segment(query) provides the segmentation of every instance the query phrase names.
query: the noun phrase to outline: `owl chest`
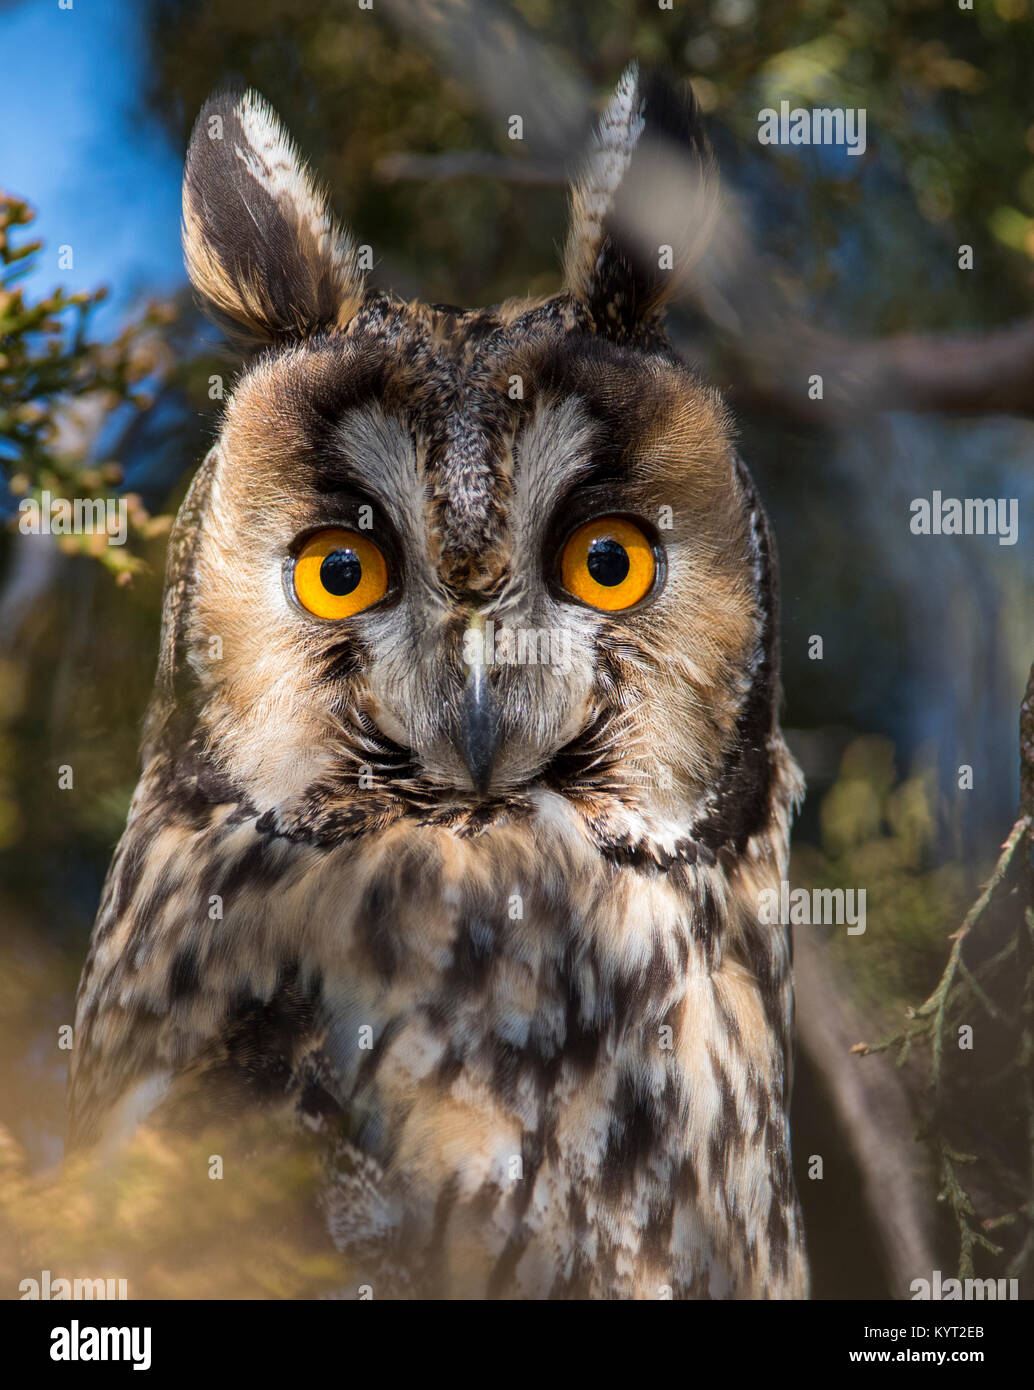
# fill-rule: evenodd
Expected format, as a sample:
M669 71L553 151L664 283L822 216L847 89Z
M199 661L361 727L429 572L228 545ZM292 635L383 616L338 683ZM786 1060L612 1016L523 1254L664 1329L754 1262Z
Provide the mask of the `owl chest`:
M162 1072L199 1071L217 1106L234 1093L294 1104L307 1122L327 1125L334 1174L325 1203L331 1232L362 1282L457 1295L640 1297L748 1295L801 1288L803 1261L789 1161L781 1026L790 998L777 1007L754 973L724 954L714 894L688 879L616 869L554 824L549 833L501 832L467 843L437 832L389 836L347 854L263 842L261 888L229 867L255 861L255 829L232 825L212 849L188 852L169 834L153 845L151 858L166 869L162 905L151 916L152 970L133 975L136 989L167 974L176 1009L152 1045ZM128 959L116 912L98 962ZM223 888L224 917L213 925L205 914L213 884ZM132 982L115 972L109 986L125 992ZM186 889L198 898L195 912L182 912Z
M599 897L575 878L575 902L556 883L548 915L542 893L506 894L506 881L483 881L484 893L449 891L411 903L381 885L353 914L348 974L325 974L327 1029L324 1046L355 1145L377 1174L360 1199L350 1190L346 1244L379 1260L392 1245L403 1245L402 1263L435 1286L469 1294L647 1296L729 1281L736 1220L747 1268L748 1223L762 1219L755 1193L773 1191L770 1147L785 1144L771 1057L748 1059L739 1088L717 979L689 905L665 885L608 881L608 893ZM514 915L514 900L532 913Z

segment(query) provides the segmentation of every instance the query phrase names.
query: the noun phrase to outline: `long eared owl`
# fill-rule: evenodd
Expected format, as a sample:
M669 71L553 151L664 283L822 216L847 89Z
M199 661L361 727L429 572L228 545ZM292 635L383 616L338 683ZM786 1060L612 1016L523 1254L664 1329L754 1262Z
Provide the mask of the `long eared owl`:
M378 1295L527 1298L804 1297L807 1282L787 1123L793 1002L787 930L759 922L759 895L785 877L790 819L801 781L780 734L775 558L766 520L722 402L675 354L662 319L695 229L675 226L658 254L645 254L619 218L651 149L677 154L688 177L710 178L711 158L691 99L631 68L619 83L575 187L560 292L473 311L404 301L366 285L362 259L271 111L253 91L216 96L200 114L188 152L183 193L185 257L192 284L219 322L256 348L224 409L219 433L184 502L171 538L156 689L145 726L140 781L111 867L78 997L71 1142L110 1146L134 1129L225 1106L275 1107L334 1136L337 1185L324 1202L330 1233Z

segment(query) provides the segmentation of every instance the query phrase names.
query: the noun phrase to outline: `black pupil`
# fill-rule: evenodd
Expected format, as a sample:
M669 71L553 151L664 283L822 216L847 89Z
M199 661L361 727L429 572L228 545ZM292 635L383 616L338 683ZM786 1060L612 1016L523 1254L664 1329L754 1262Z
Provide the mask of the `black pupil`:
M629 573L630 565L628 553L620 543L610 537L593 541L590 546L587 561L587 567L591 576L599 584L610 588L623 582Z
M356 589L362 579L362 568L360 560L352 549L339 549L331 552L324 558L320 570L320 580L326 591L335 596L346 596Z

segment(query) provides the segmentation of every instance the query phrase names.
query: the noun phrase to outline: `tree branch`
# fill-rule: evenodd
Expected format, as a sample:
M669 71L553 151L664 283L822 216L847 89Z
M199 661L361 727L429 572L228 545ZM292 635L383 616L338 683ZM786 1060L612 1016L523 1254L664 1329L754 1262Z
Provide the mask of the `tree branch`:
M816 331L786 319L777 337L769 331L756 337L747 323L739 335L725 343L740 374L728 390L737 404L789 415L814 425L823 423L824 407L832 403L838 414L879 410L933 411L954 414L1005 414L1034 415L1034 319L1024 319L1010 326L956 335L905 334L883 339L853 340ZM823 377L823 402L808 398L808 378L815 373Z

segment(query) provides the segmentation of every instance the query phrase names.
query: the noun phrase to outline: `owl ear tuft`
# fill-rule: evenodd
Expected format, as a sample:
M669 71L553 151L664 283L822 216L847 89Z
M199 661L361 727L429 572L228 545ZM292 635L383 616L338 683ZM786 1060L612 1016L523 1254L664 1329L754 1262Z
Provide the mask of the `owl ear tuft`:
M359 306L363 285L352 240L333 220L325 194L317 187L275 113L255 91L219 93L208 100L195 123L186 158L183 185L183 240L185 261L190 280L214 318L235 337L254 343L268 343L346 324Z
M665 302L675 292L705 246L718 207L716 166L688 83L683 93L657 72L643 77L634 63L626 69L596 128L595 138L584 167L571 192L571 222L564 254L564 286L587 307L599 331L621 338L660 320Z

